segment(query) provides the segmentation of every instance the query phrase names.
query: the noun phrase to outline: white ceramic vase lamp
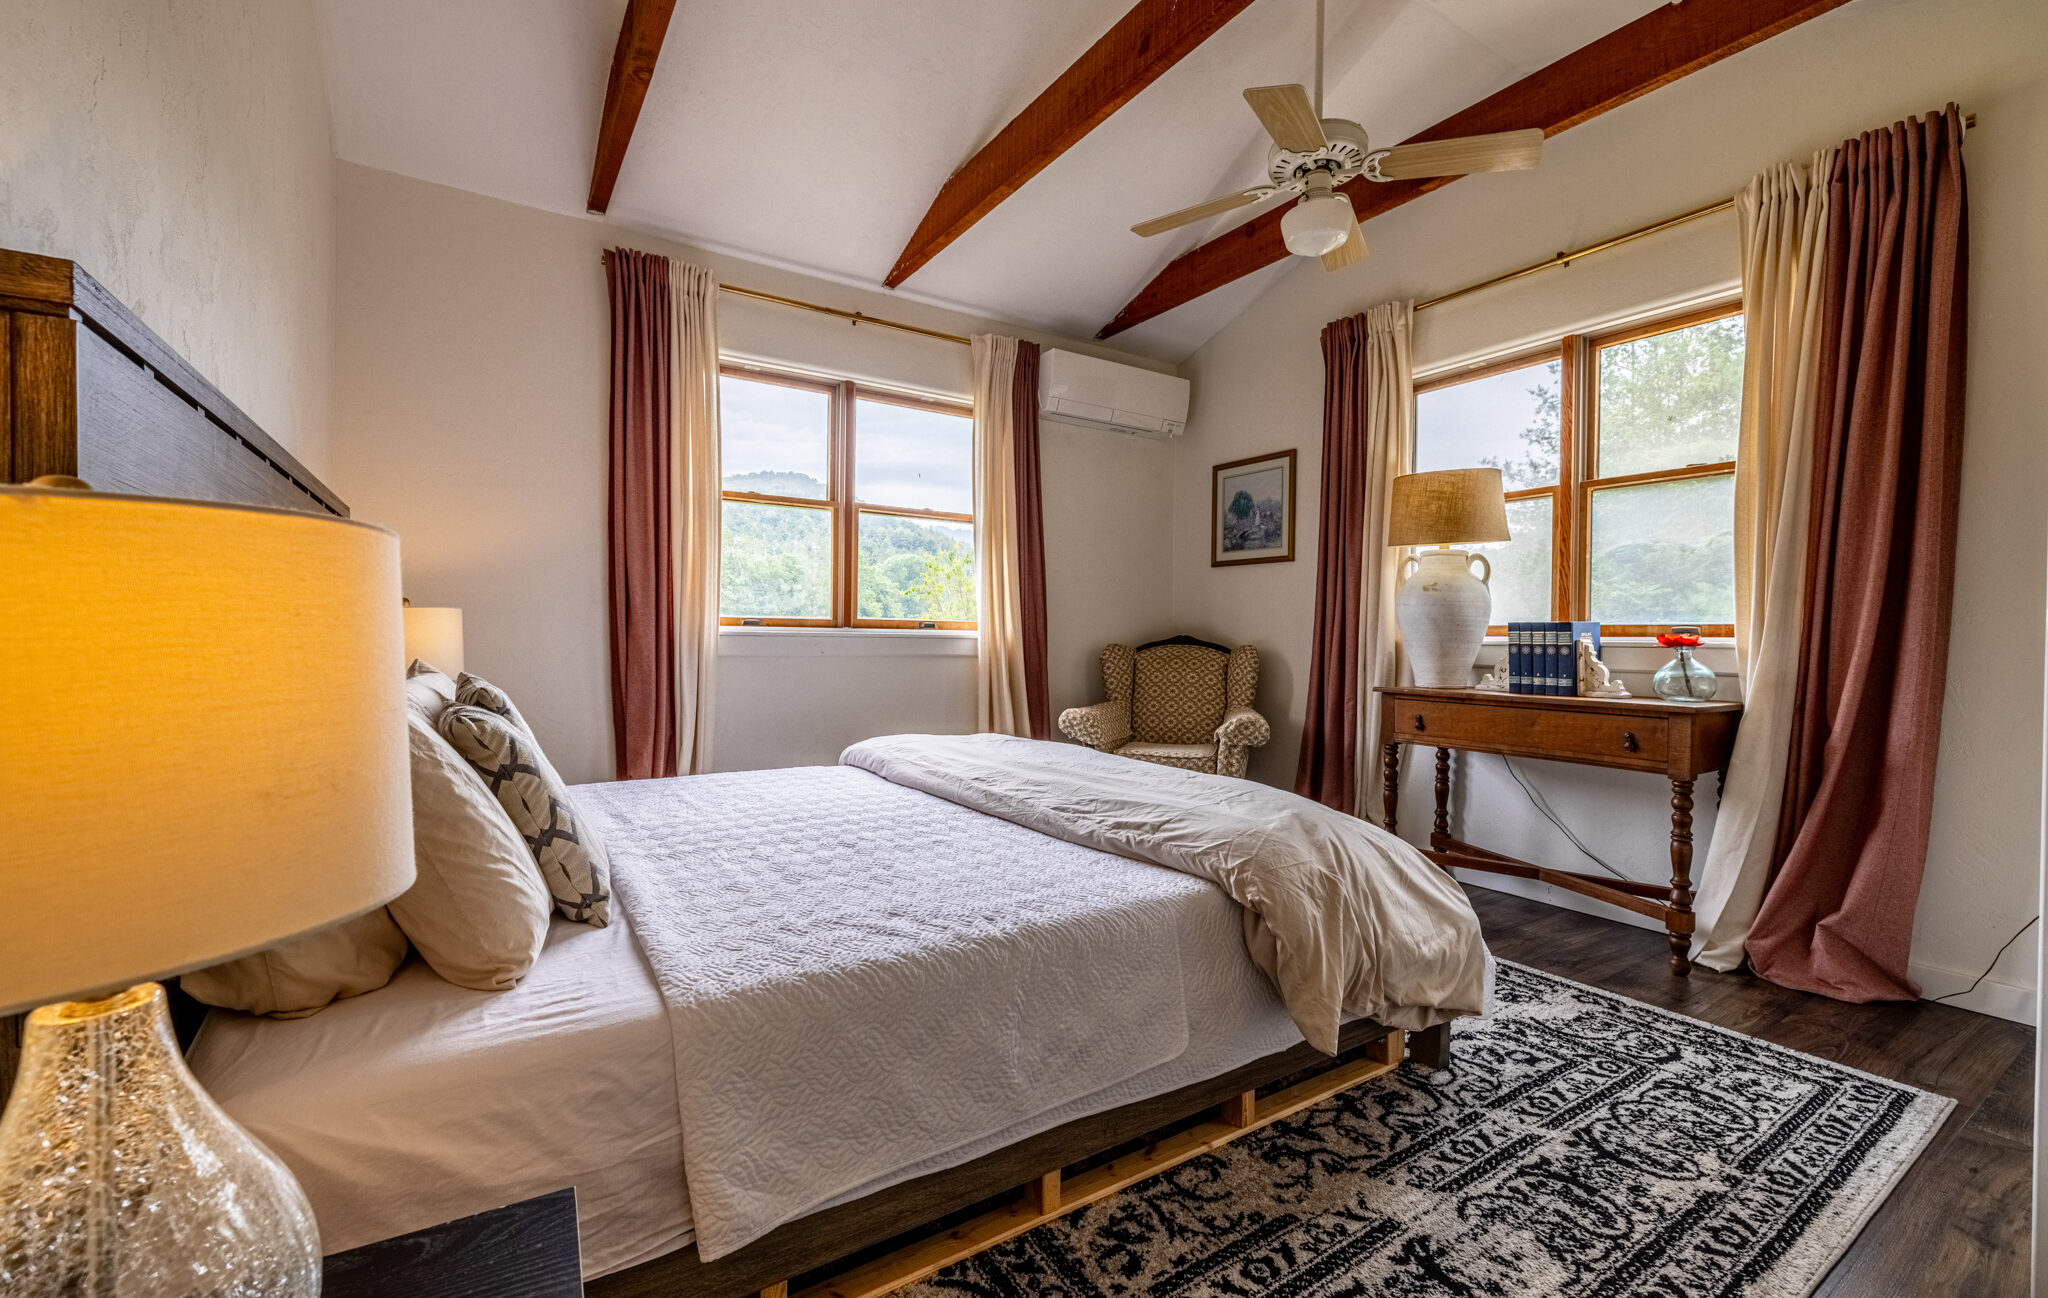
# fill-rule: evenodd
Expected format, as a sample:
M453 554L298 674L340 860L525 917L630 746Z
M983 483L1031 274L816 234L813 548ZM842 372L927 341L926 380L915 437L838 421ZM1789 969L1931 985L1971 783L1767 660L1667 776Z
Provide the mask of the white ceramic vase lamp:
M1491 618L1490 565L1484 554L1452 547L1510 541L1500 471L1493 468L1470 468L1404 475L1393 480L1387 544L1399 547L1435 546L1405 560L1395 613L1415 685L1427 688L1464 688L1471 684L1471 672Z
M17 1077L0 1124L0 1292L9 1298L312 1297L320 1288L319 1232L305 1198L284 1165L222 1112L184 1065L156 979L222 962L365 913L403 892L414 878L401 654L398 539L388 531L324 515L33 486L0 489L0 808L0 884L15 903L0 911L0 1015L30 1008Z

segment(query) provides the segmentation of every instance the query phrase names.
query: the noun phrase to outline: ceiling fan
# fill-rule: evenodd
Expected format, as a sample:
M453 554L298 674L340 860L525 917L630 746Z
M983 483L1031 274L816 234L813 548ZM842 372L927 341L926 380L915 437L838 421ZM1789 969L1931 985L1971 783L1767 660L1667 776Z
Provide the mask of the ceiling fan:
M1300 84L1246 88L1243 95L1271 138L1267 182L1132 226L1133 233L1148 237L1283 194L1299 196L1282 220L1283 239L1290 254L1320 257L1326 270L1339 270L1363 260L1368 252L1351 203L1338 187L1359 176L1376 182L1532 168L1540 162L1544 131L1533 129L1373 148L1363 127L1354 121L1322 117L1324 0L1317 0L1314 100Z

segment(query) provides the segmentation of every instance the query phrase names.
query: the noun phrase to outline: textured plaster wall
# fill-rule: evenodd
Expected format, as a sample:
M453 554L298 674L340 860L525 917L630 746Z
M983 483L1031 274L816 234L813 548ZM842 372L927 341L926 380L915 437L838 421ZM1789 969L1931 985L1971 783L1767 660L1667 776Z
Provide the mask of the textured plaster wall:
M0 247L68 258L82 264L317 475L327 469L333 327L334 236L328 108L309 3L300 0L8 0L0 5Z
M711 264L724 281L961 334L1015 328L631 233L602 221L556 214L343 162L336 165L341 256L334 485L360 517L400 531L407 593L415 603L464 607L467 663L514 694L556 765L573 781L611 778L605 532L609 322L601 249L619 243ZM723 770L828 763L851 741L893 731L970 731L974 725L974 641L935 633L731 631L721 637L714 763ZM1100 698L1096 658L1105 639L1154 637L1169 630L1170 445L1047 422L1042 428L1052 701L1056 709ZM720 301L721 344L730 356L957 397L972 390L967 347L728 296ZM1051 346L1107 349L1026 333Z
M1192 634L1253 637L1265 648L1275 740L1252 768L1257 779L1290 784L1298 751L1313 614L1315 529L1312 508L1298 524L1299 563L1233 570L1208 567L1206 504L1211 464L1295 446L1301 452L1300 499L1317 499L1323 374L1318 338L1323 323L1393 298L1426 298L1730 195L1761 168L1954 100L1980 117L1966 144L1972 217L1971 348L1954 626L1931 839L1916 923L1913 970L1929 996L1961 992L2035 910L2041 866L2042 628L2048 600L2048 518L2040 507L2048 466L2040 412L2048 406L2048 261L2039 232L2047 192L2048 6L2039 0L1859 0L1551 140L1539 170L1465 180L1369 223L1370 260L1342 276L1298 266L1186 363L1196 404L1174 468L1174 616ZM1642 312L1718 298L1739 285L1735 225L1720 216L1421 314L1414 341L1418 368L1441 367ZM1619 869L1648 881L1666 877L1667 789L1649 777L1519 761L1520 773L1588 846ZM1497 758L1459 758L1457 816L1472 840L1560 868L1595 869L1535 808ZM2028 1022L2035 1016L2034 935L2024 936L1960 1004ZM1431 776L1426 758L1410 762L1400 829L1411 839L1428 835ZM1558 890L1497 876L1474 876L1479 886L1534 893L1563 906L1592 906ZM1631 689L1662 655L1623 648ZM1695 832L1703 848L1712 831L1713 784L1705 782ZM1726 650L1709 661L1732 671Z

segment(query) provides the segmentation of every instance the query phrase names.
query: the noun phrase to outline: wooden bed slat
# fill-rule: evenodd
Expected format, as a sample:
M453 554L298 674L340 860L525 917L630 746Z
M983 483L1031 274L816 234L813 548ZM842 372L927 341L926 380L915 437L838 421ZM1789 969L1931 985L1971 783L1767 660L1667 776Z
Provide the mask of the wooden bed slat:
M1241 1093L1224 1101L1221 1116L1096 1166L1061 1184L1058 1170L1041 1177L1015 1202L799 1292L796 1298L880 1298L1051 1220L1105 1198L1172 1167L1219 1148L1247 1134L1397 1068L1404 1054L1404 1034L1396 1029L1377 1041L1362 1058L1341 1064L1258 1101L1252 1093Z

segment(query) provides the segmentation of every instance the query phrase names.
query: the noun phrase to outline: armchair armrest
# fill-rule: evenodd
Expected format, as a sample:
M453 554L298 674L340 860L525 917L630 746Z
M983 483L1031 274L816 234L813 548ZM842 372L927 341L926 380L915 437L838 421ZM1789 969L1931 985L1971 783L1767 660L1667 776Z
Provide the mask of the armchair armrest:
M1092 748L1106 751L1121 746L1131 735L1128 703L1110 699L1090 706L1070 708L1062 712L1058 719L1059 729L1069 737Z
M1220 746L1259 747L1269 742L1271 737L1270 723L1259 713L1250 707L1230 708L1226 713L1222 723L1214 733L1214 739Z

